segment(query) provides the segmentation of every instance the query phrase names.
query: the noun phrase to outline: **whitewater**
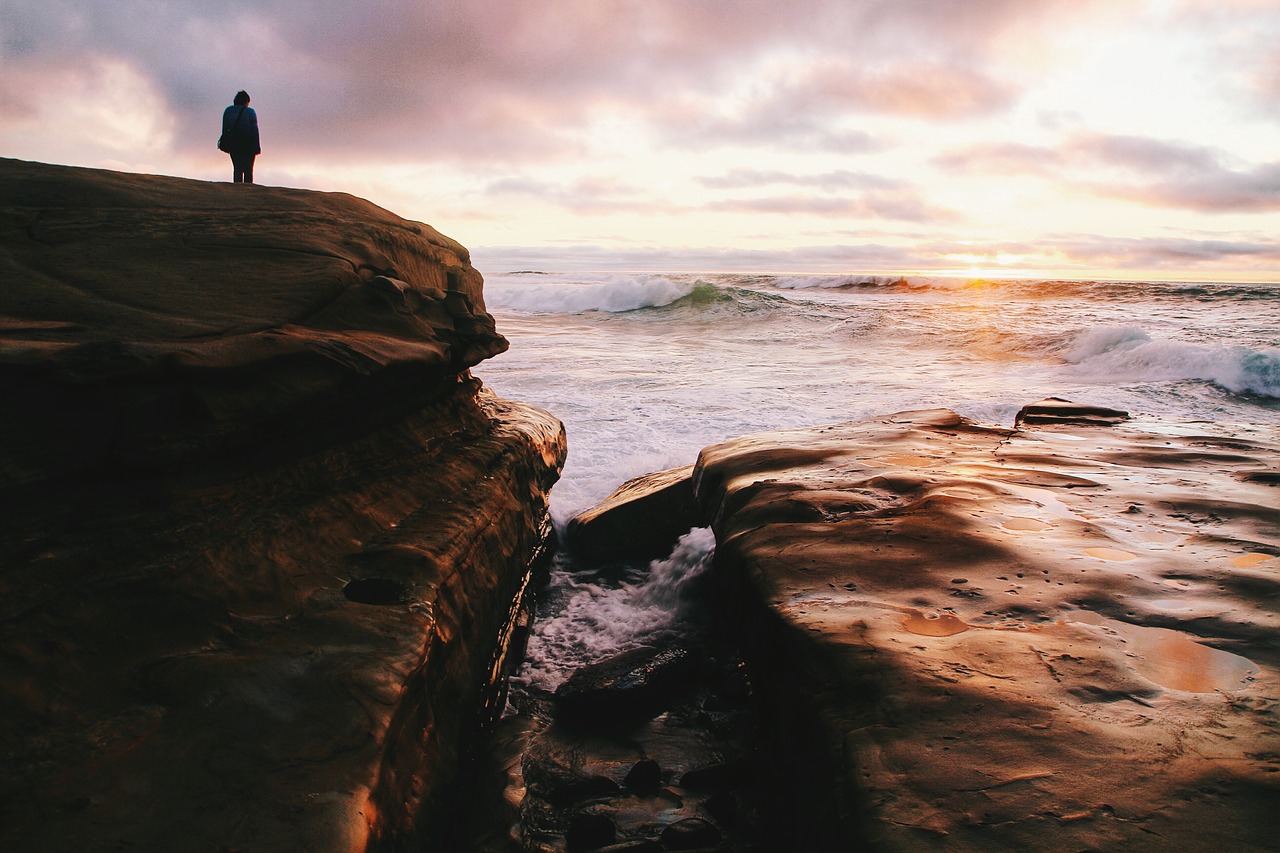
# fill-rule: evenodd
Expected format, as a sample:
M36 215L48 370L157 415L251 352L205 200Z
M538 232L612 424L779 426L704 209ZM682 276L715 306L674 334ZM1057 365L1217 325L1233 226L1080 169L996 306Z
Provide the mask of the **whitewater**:
M896 411L943 407L980 422L1009 426L1020 407L1048 396L1185 421L1262 425L1280 430L1280 285L981 280L808 275L569 274L526 271L486 275L485 300L512 348L474 371L498 395L544 407L566 423L569 457L552 497L552 516L558 528L633 476L692 463L707 444L745 434L867 418ZM708 531L692 531L668 559L606 571L559 553L538 613L525 664L513 681L514 697L551 691L576 667L682 629L688 588L706 568L715 545Z

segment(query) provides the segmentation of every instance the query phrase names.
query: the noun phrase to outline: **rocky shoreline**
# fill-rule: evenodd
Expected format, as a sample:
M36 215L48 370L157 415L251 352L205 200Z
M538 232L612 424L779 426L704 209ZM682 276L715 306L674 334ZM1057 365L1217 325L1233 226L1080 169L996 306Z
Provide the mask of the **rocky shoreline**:
M0 487L4 494L0 701L4 756L0 773L0 846L14 850L358 850L432 846L446 831L464 746L499 669L512 618L549 531L546 496L564 461L565 439L561 423L540 409L495 399L467 370L507 346L484 309L481 280L461 245L350 196L217 184L4 161L0 163L4 292L0 312L0 381L6 405Z
M484 307L481 277L457 242L349 196L0 161L0 267L11 284L0 297L0 384L6 403L0 471L0 649L0 847L18 850L712 850L1269 849L1280 826L1280 660L1275 647L1280 589L1280 437L1264 427L1170 423L1051 399L1028 407L1013 429L978 424L941 409L735 439L705 448L694 466L637 479L568 525L567 546L598 562L659 557L690 527L712 528L716 554L703 591L707 623L579 672L536 713L501 719L480 751L477 728L494 713L525 623L535 567L549 549L548 495L567 453L564 428L551 413L493 397L469 370L507 346Z
M1280 445L1273 430L1227 425L1169 423L1051 399L1025 407L1013 430L975 423L947 411L905 412L861 422L743 437L705 448L696 465L635 479L569 524L569 545L597 555L609 540L627 536L642 553L671 546L670 530L709 523L716 534L714 594L703 606L722 623L719 654L703 654L711 677L666 689L659 704L650 695L679 640L618 656L565 683L554 726L531 738L524 775L559 776L549 795L531 783L526 812L565 831L583 821L620 850L686 849L663 838L664 827L698 819L718 850L981 850L1017 846L1029 849L1266 850L1276 829L1273 804L1280 800L1280 691L1273 598L1280 590L1280 513L1275 502ZM741 655L750 703L732 772L735 809L724 811L725 798L691 798L687 759L636 737L627 711L690 740L723 702L720 661ZM663 783L645 799L628 781L649 760ZM529 834L520 850L595 849Z

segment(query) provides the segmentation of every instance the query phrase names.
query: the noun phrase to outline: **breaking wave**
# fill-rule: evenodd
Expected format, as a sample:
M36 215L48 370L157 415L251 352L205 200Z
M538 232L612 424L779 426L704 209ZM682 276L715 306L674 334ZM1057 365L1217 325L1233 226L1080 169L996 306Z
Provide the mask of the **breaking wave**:
M723 314L744 315L772 309L795 308L795 303L780 294L759 291L737 286L716 284L700 279L686 281L664 276L621 275L588 280L495 282L486 285L487 301L495 307L539 314L598 312L616 314L650 311L685 312L698 316Z
M667 305L689 295L695 288L695 284L659 275L619 275L597 277L585 280L559 281L529 283L528 279L511 281L496 280L486 283L486 301L495 306L530 313L628 312L650 307Z
M524 665L512 681L514 687L551 692L577 668L651 642L678 629L688 609L690 589L710 564L716 542L710 528L697 528L682 537L669 558L652 562L646 571L621 582L609 583L594 572L577 574L561 569L552 572L549 607L555 613L538 619L537 629L530 638Z
M1094 380L1124 381L1141 380L1159 381L1194 380L1210 382L1232 393L1280 399L1280 349L1270 347L1255 349L1243 346L1206 346L1151 337L1145 330L1134 326L1116 326L1091 329L1073 335L1064 342L1060 355L1076 372Z
M1280 300L1280 287L1264 285L1242 285L1206 283L1096 281L1092 280L1018 279L994 279L936 276L806 275L753 276L740 278L743 283L789 290L811 289L856 292L990 292L1025 298L1066 298L1079 297L1125 301L1154 299L1195 300L1205 302L1253 300L1266 301Z

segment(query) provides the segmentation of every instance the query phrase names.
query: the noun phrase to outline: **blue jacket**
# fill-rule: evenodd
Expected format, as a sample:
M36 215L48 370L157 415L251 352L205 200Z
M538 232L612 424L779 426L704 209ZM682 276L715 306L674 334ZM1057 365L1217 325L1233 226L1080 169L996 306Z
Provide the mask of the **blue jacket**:
M261 154L257 117L253 108L247 106L243 107L232 105L223 110L222 130L231 140L230 149L232 153L246 153Z

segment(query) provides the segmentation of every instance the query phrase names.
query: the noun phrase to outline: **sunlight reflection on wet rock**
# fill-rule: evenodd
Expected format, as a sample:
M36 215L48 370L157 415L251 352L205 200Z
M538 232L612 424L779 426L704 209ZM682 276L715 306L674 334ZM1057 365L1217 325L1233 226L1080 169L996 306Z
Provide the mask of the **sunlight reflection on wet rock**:
M850 757L831 772L864 800L827 806L866 810L862 829L877 849L918 850L925 826L950 850L1148 848L1159 839L1160 850L1266 849L1253 825L1275 803L1276 678L1273 645L1280 618L1270 605L1280 584L1274 577L1275 494L1268 484L1234 477L1233 466L1274 467L1279 448L1259 438L1245 461L1234 443L1220 454L1199 423L1189 439L1155 421L1100 428L1054 426L1014 432L961 420L932 409L812 430L763 434L703 450L699 498L715 521L718 569L776 617L757 621L758 659L775 665L752 683L811 751ZM912 484L909 500L823 523L818 512L799 522L776 498L823 508L862 487L880 464L891 466L895 482ZM842 471L802 461L756 474L749 463L764 455L783 459L792 446L858 462ZM1186 798L1210 779L1221 796ZM907 465L918 449L946 462ZM801 813L821 794L809 789L793 805Z
M1021 531L1039 531L1047 529L1053 525L1040 520L1028 517L1013 517L1002 522L1002 526L1007 529Z
M1106 547L1091 547L1084 549L1084 553L1101 560L1120 562L1128 561L1137 558L1135 554L1118 549Z
M1115 633L1126 643L1126 655L1140 675L1165 688L1195 693L1236 690L1247 684L1259 671L1257 665L1247 658L1207 646L1192 639L1190 635L1173 629L1140 626L1113 619L1109 619L1088 611L1081 611L1072 615L1068 621L1098 626Z
M941 637L953 635L967 631L972 627L953 614L947 613L923 613L919 611L913 611L902 617L902 628L910 633L923 636Z

